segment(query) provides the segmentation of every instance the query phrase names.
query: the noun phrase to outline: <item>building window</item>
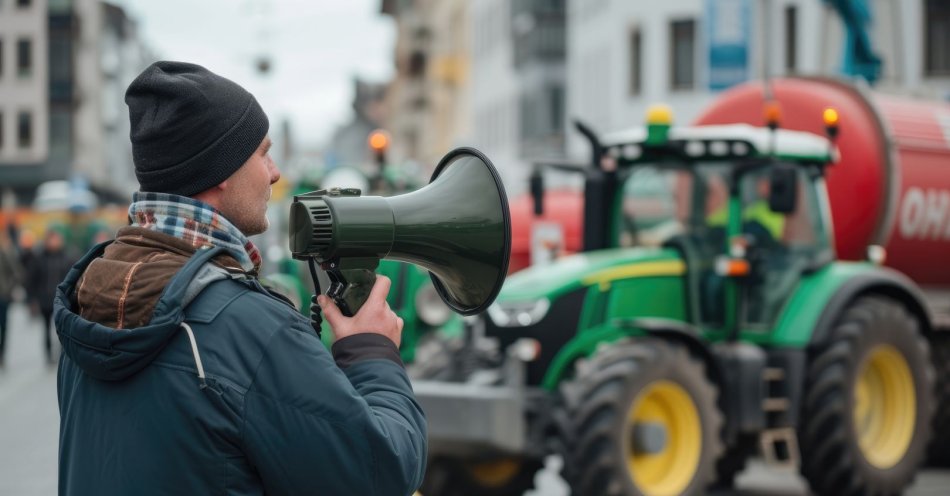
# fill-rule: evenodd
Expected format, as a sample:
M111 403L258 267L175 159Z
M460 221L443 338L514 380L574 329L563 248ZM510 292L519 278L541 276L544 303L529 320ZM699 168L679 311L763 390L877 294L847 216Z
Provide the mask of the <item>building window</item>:
M54 15L67 14L71 12L73 0L47 0L47 8L49 13Z
M551 132L556 134L561 132L563 127L564 113L564 91L562 87L557 86L553 86L548 89L548 91L550 110L549 114L550 118L549 122Z
M68 161L72 153L72 124L71 111L68 107L64 108L60 105L50 109L49 133L49 156L50 162L64 162Z
M420 50L416 50L411 53L409 58L408 73L409 77L414 78L420 78L424 76L426 71L427 61L426 53Z
M784 13L785 35L785 69L787 73L795 73L797 66L797 12L796 6L787 6Z
M637 28L631 31L629 39L629 91L630 95L639 95L642 88L642 36L640 28Z
M925 66L926 76L950 76L950 4L945 0L927 0L925 8Z
M28 112L20 112L18 116L18 146L22 149L27 149L31 147L33 138L32 129L32 115Z
M49 37L49 77L50 99L59 102L72 101L72 80L73 66L72 41L64 33L57 31L51 31Z
M21 77L26 77L31 74L32 66L32 47L31 40L27 39L20 39L17 43L17 74Z
M695 20L680 20L671 22L671 88L675 90L686 90L693 89L695 85L696 50L695 45Z

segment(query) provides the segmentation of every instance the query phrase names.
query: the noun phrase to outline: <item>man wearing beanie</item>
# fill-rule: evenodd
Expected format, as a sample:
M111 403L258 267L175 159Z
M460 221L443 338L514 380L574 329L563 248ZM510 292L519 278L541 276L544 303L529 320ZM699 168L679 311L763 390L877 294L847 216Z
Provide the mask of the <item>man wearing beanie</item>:
M54 319L63 350L58 376L60 425L59 495L305 494L336 495L410 495L421 484L426 458L425 421L397 352L403 323L385 304L390 281L380 276L368 301L353 318L344 317L329 299L319 300L336 338L331 355L319 340L305 317L259 282L260 253L247 237L267 230L266 208L271 185L281 177L269 155L268 119L253 96L238 85L197 65L177 62L157 62L145 70L127 89L135 172L141 187L129 208L130 225L119 230L115 242L94 247L72 270L57 290Z

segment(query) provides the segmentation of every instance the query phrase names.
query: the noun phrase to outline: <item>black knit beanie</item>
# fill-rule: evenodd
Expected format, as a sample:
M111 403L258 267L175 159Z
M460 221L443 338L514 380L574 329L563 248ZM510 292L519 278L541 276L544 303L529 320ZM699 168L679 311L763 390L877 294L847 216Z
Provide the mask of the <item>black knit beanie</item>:
M190 196L220 184L241 167L260 145L269 130L268 119L253 96L237 84L198 65L180 62L160 61L151 65L131 83L125 95L130 117L133 160L141 191L169 193Z

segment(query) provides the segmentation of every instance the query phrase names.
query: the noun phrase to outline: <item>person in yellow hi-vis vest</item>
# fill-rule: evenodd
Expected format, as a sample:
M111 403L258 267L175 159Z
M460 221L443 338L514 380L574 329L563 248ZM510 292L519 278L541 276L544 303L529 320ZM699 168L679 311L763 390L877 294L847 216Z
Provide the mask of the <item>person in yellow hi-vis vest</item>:
M778 242L782 241L786 222L785 215L771 210L768 202L770 187L768 177L756 178L756 197L753 201L744 205L742 210L743 232L754 236L759 243L770 241ZM725 227L728 219L728 203L721 203L707 217L707 225L711 227ZM761 239L763 234L767 234L771 239ZM710 182L711 189L715 183ZM721 188L725 186L720 183Z

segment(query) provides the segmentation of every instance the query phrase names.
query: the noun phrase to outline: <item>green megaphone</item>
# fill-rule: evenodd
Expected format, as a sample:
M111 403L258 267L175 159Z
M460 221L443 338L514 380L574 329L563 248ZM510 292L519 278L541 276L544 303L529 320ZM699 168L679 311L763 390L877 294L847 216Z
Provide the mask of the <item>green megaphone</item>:
M352 316L365 301L375 280L375 269L382 258L414 263L428 270L439 295L450 308L461 315L472 315L484 310L495 300L507 273L511 242L511 224L507 197L497 170L481 152L471 148L458 148L447 154L437 166L428 185L414 192L392 197L360 196L360 190L333 188L295 196L290 213L290 248L294 258L318 263L326 272L331 284L326 292L340 307L344 314Z

